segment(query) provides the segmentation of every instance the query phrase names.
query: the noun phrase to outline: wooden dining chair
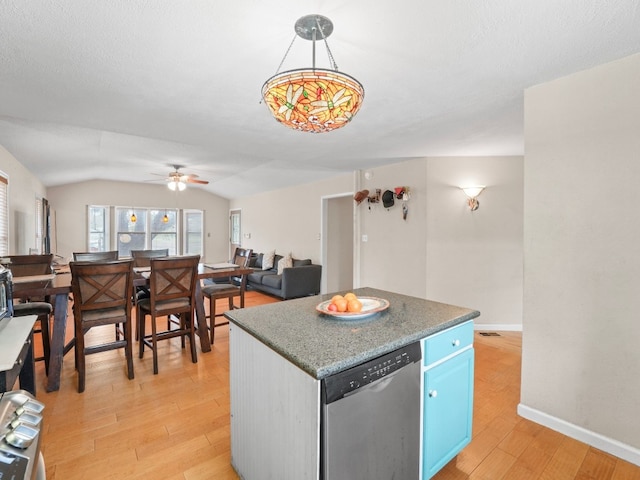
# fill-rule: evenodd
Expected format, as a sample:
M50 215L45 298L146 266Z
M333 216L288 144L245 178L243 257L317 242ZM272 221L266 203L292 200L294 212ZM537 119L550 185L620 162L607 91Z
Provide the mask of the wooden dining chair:
M75 345L76 367L78 371L78 392L83 392L85 388L85 356L109 350L124 348L127 364L127 373L129 380L134 378L132 347L132 324L131 317L132 305L131 301L133 290L133 260L118 260L105 262L71 262L70 266L72 278L71 282L73 297L73 308L75 331ZM85 345L85 334L93 327L110 324L122 324L122 337L110 342L97 345Z
M197 364L197 356L195 340L195 325L194 318L196 282L198 281L198 265L200 259L200 255L193 256L150 258L149 285L150 297L138 301L136 310L137 314L139 346L139 357L143 358L145 346L153 351L153 373L158 374L158 341L177 337L181 338L182 348L185 348L185 338L189 339L191 351L192 362ZM158 331L157 319L172 316L177 319L178 327L172 330L172 323L167 323L167 330ZM146 317L151 316L151 334L146 333Z
M36 315L37 319L33 329L33 333L41 335L43 355L34 358L34 361L43 361L45 364L45 372L48 376L49 367L50 347L50 319L53 312L53 307L48 298L29 298L18 304L14 305L14 317L21 317L25 316ZM13 255L6 257L11 261L7 266L11 271L13 277L19 277L51 274L52 270L53 254L32 254L30 255Z
M168 249L148 249L146 250L131 250L131 256L134 261L134 268L145 268L150 267L150 262L151 258L157 258L166 257L170 254ZM138 286L136 288L134 300L135 304L140 300L144 298L149 298L150 295L148 286ZM136 327L135 336L136 340L138 340L139 331ZM167 317L168 321L168 325L167 329L170 328L170 317Z
M101 252L73 252L73 258L75 262L98 262L107 261L118 260L119 256L118 251L105 251Z
M119 255L118 251L104 251L100 252L73 252L73 258L75 262L100 262L117 260L119 259ZM120 340L120 333L122 330L122 326L117 324L115 326L115 332L116 340Z
M134 261L134 267L150 267L150 258L156 258L165 257L169 255L169 249L148 249L146 250L131 250L131 255Z
M216 317L223 317L223 313L216 313L216 300L221 299L228 299L228 311L237 308L244 308L247 275L242 275L238 276L232 276L227 279L226 283L207 283L201 287L202 293L204 297L209 299L209 327L211 344L214 344L215 332L215 328L228 324L228 321L216 322ZM236 248L232 262L242 268L247 267L252 253L252 249L246 249ZM240 305L236 306L234 300L235 296L240 298Z
M37 255L12 255L5 257L9 259L10 263L5 266L10 269L13 277L18 277L40 275L50 274L53 272L52 268L53 254L41 254Z

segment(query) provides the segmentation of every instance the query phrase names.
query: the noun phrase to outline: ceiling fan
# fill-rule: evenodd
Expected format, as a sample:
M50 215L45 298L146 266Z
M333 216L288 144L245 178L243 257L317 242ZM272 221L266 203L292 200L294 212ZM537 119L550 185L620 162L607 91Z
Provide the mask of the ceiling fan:
M184 166L180 165L173 165L174 171L169 173L168 177L166 179L169 189L173 190L173 191L177 190L181 191L185 189L187 183L200 184L206 185L210 181L202 180L198 179L198 175L194 174L185 174L178 171Z

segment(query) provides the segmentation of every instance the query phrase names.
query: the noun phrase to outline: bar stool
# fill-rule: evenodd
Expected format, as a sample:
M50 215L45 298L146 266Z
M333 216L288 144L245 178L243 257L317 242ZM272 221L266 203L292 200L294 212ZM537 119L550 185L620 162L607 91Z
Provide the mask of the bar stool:
M177 337L181 338L182 347L185 348L185 337L189 338L192 362L197 364L197 355L195 343L194 313L195 307L195 295L198 267L200 255L191 256L151 258L150 263L150 297L137 302L137 316L139 335L139 357L143 358L145 346L153 350L153 373L158 374L158 341ZM157 330L157 319L175 315L179 321L179 329ZM146 316L151 316L151 335L146 334L145 329Z

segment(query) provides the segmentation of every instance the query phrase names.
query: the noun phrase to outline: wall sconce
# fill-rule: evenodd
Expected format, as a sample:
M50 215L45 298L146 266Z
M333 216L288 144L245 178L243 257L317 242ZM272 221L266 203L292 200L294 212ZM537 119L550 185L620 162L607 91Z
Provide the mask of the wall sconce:
M476 197L484 190L485 186L471 186L469 187L460 187L468 198L467 203L471 211L476 211L479 207L479 202Z

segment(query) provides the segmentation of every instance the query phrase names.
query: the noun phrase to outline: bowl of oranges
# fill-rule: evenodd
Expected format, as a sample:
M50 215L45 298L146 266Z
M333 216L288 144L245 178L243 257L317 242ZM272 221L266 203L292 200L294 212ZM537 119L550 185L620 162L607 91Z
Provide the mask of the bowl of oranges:
M387 300L375 297L367 297L363 296L359 297L352 292L344 294L335 294L332 298L317 305L316 310L323 314L339 318L350 319L358 319L368 317L389 308L389 303Z

